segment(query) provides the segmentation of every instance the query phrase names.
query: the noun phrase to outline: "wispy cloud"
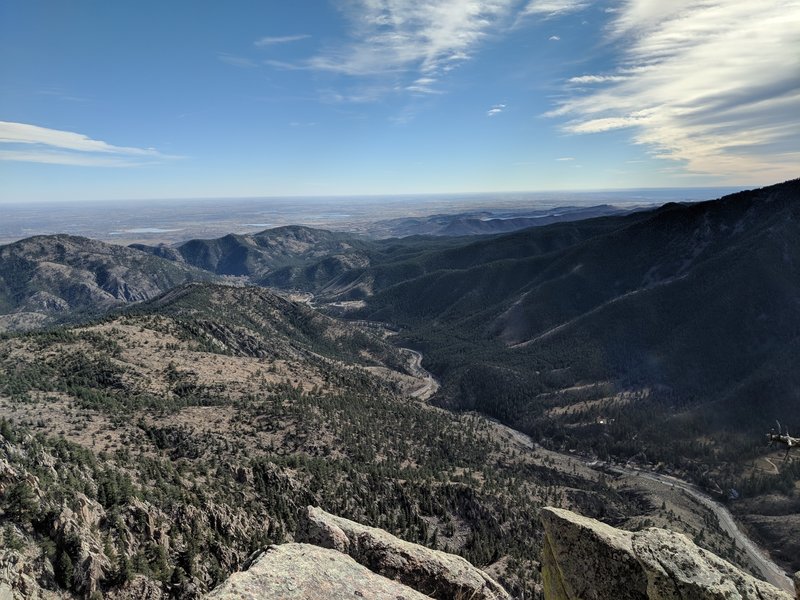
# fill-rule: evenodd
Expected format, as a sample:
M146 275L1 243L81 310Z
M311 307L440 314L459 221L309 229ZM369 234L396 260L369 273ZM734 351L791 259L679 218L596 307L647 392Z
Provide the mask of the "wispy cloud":
M352 22L352 39L347 43L330 49L308 61L312 68L351 75L373 75L391 72L416 72L425 77L434 78L445 73L471 57L476 48L498 22L508 16L518 2L514 0L441 0L437 2L419 2L415 0L354 0L346 4L346 17Z
M264 65L272 67L277 69L284 70L302 70L310 68L302 63L294 63L286 61L271 59L265 59L261 61Z
M274 36L265 36L253 42L256 47L263 47L280 44L290 43L310 38L311 36L307 34L298 34L294 35Z
M561 40L560 36L556 35L553 35L548 38L549 41L559 41Z
M442 94L446 91L447 74L474 56L486 41L508 32L524 18L530 15L543 19L580 10L589 4L589 0L438 0L426 2L415 0L349 0L339 4L348 25L348 36L342 41L325 46L319 53L306 59L288 61L271 59L263 60L261 64L283 70L313 70L349 77L339 85L344 89L336 94L337 101L351 98L358 103L368 96L377 97L345 89L353 82L363 87L363 80L381 81L381 88L388 93L409 93L416 96ZM255 45L262 46L304 39L305 35L261 38ZM558 35L550 40L559 41Z
M137 166L177 157L164 155L153 148L142 148L118 146L77 133L47 128L29 124L0 121L0 160L88 166L111 166L120 167Z
M622 81L626 79L626 77L622 75L584 75L570 78L567 83L576 84L592 84Z
M574 161L574 157L560 157L555 159L557 160L555 161L565 162L570 161Z
M492 117L503 112L507 106L504 104L496 104L491 107L487 112L487 116Z
M800 159L800 76L800 24L800 3L796 0L676 1L623 0L614 16L608 32L612 40L624 38L629 45L618 64L618 73L610 75L585 75L568 80L572 84L597 84L591 91L575 94L549 114L571 118L564 128L575 133L590 133L630 127L634 142L647 145L656 157L682 161L687 172L717 175L748 183L796 176Z
M585 0L533 0L527 4L522 13L522 16L533 15L546 18L550 18L578 11L585 8L589 5L589 1Z
M433 87L437 82L436 78L430 77L419 77L411 84L405 87L406 91L407 91L419 94L441 94L442 90Z

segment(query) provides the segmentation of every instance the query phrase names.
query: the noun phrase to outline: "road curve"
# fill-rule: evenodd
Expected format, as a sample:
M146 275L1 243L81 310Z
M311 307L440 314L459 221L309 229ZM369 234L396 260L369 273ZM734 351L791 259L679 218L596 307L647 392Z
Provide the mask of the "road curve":
M692 484L672 476L664 475L650 471L617 466L605 466L604 469L625 476L643 478L667 486L679 488L696 501L716 515L719 525L736 543L738 547L744 550L752 562L761 573L764 580L794 597L796 588L788 575L776 564L739 528L731 514L726 507L711 498ZM489 418L490 422L510 435L522 446L530 450L538 447L531 437ZM565 458L580 462L585 466L597 469L597 462L577 455L546 450L547 453L558 454Z
M710 497L692 484L674 477L644 470L613 466L608 470L622 474L641 477L668 486L676 487L684 491L699 503L713 512L717 517L720 527L736 542L737 546L744 550L751 560L757 567L766 581L779 588L791 594L795 593L794 583L780 567L768 558L760 548L739 528L730 512L727 508Z
M412 397L423 400L430 398L439 388L439 384L432 374L422 367L423 355L418 351L408 348L398 348L401 352L410 356L409 369L414 376L422 380L423 384L417 389L409 393Z
M692 484L672 476L628 467L610 466L608 470L624 475L642 477L666 486L677 487L689 495L697 502L713 512L716 516L720 526L749 557L766 581L792 595L796 593L792 579L776 564L739 528L729 510ZM435 378L421 366L423 357L420 352L407 348L400 348L401 351L411 355L410 368L414 375L425 380L426 384L410 395L426 400L440 387ZM537 446L530 436L501 424L499 421L486 417L492 423L510 434L525 447L532 450ZM587 466L592 466L594 461L573 454L562 454L564 457L580 461Z

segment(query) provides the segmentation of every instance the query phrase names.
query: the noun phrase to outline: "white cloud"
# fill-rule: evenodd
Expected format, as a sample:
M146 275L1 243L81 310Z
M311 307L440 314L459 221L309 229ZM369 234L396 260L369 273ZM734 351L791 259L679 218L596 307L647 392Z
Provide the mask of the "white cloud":
M560 157L555 160L557 161L565 162L570 161L574 161L574 157Z
M312 37L307 34L298 34L296 35L274 36L265 36L254 42L255 47L264 47L279 44L289 43L306 39Z
M586 0L532 0L527 5L523 11L523 16L530 15L534 15L546 18L550 18L578 11L587 7L590 2Z
M46 128L29 124L0 121L0 146L0 160L88 166L134 166L156 162L175 157L163 155L153 148L141 148L117 146L77 133Z
M436 2L419 2L415 0L354 0L346 4L346 15L352 23L352 38L349 43L332 48L310 60L308 64L313 68L350 75L371 75L415 71L421 75L430 77L447 72L471 57L476 47L489 33L517 5L517 0L440 0Z
M507 106L504 104L496 104L491 107L487 112L487 116L492 117L503 112Z
M590 84L611 82L618 81L622 81L626 79L626 77L622 75L584 75L570 78L567 83L576 84Z
M554 35L553 35L548 38L549 41L559 41L561 40L560 36Z
M627 46L614 75L580 76L568 82L598 84L589 92L573 95L549 115L571 117L565 128L573 133L591 133L631 127L634 142L647 145L656 157L681 161L687 172L716 175L745 183L797 177L800 160L800 75L800 2L796 0L622 0L608 30L612 41L624 41Z
M22 151L0 150L0 161L34 162L35 163L77 166L120 167L130 167L139 166L143 163L124 159L120 157L88 155L44 150L36 151Z
M419 77L410 85L406 86L405 90L419 94L442 94L441 90L434 88L433 85L437 83L438 79L431 77Z

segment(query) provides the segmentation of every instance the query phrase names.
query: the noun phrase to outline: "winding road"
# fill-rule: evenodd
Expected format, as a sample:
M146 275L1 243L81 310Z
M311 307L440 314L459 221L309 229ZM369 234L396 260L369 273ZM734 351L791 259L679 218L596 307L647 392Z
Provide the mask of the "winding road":
M619 467L609 467L610 471L621 474L641 477L664 485L679 488L690 496L699 504L710 510L716 515L721 529L725 531L748 556L753 564L757 567L766 581L779 588L793 595L795 591L793 582L781 568L767 557L763 551L739 528L729 510L724 506L711 498L692 484L674 477L643 470Z
M717 518L720 528L724 531L735 541L736 545L746 553L754 566L760 571L764 580L794 596L795 592L794 583L781 567L774 563L738 526L729 510L692 484L672 476L660 474L650 471L617 466L605 466L604 470L625 476L642 478L666 486L680 489L696 502L711 511ZM501 424L493 419L489 419L492 423L501 428L515 439L523 446L531 450L537 448L536 444L528 435ZM591 468L598 467L595 461L573 454L568 454L547 450L548 453L557 454L565 458L578 461Z
M423 355L418 351L408 348L399 348L400 351L410 356L409 369L414 377L422 380L422 385L417 389L409 393L413 397L422 400L426 400L432 396L439 388L439 384L433 375L422 367Z
M622 475L643 478L667 486L680 489L695 501L715 514L721 529L726 532L747 555L766 581L794 596L795 592L794 584L790 577L761 550L738 526L729 510L706 494L694 485L678 478L649 471L617 466L607 466L606 470ZM425 383L409 394L415 398L425 400L432 396L439 388L439 384L432 374L422 367L423 355L418 351L407 348L399 348L401 352L410 356L409 368L413 375ZM521 445L531 451L537 448L537 444L528 435L501 424L496 420L485 417L490 422L514 438ZM576 455L557 453L566 458L580 461L586 466L593 468L597 462Z

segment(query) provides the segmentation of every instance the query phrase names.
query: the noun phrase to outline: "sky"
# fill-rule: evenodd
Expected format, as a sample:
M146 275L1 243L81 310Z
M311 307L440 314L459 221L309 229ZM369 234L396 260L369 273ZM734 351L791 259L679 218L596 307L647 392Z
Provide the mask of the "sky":
M416 194L771 184L800 176L800 0L434 0L316 0L219 2L215 0L0 0L0 202L13 202L298 195Z

